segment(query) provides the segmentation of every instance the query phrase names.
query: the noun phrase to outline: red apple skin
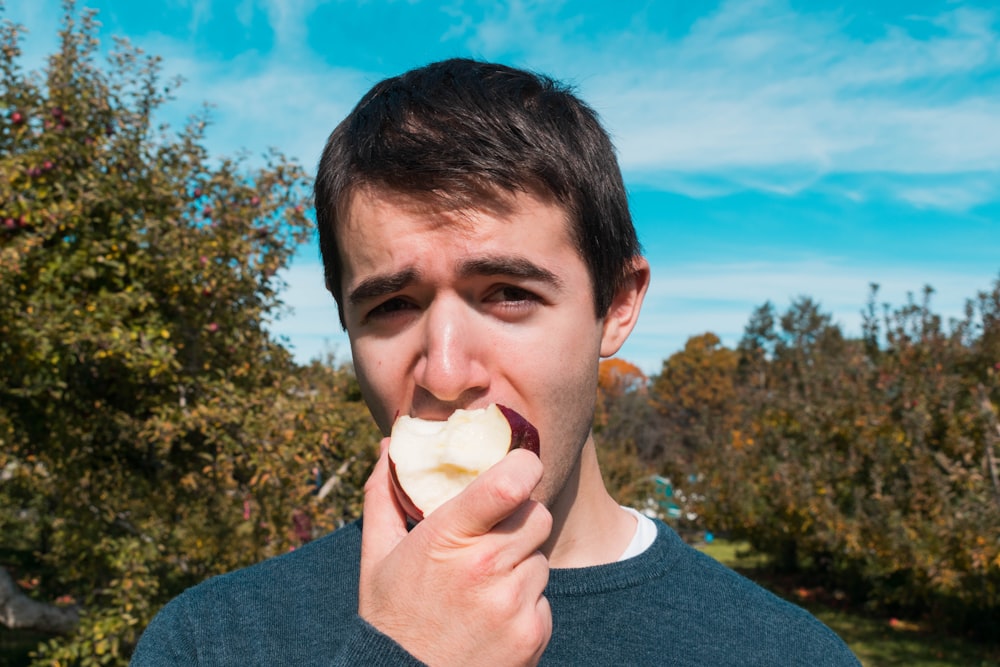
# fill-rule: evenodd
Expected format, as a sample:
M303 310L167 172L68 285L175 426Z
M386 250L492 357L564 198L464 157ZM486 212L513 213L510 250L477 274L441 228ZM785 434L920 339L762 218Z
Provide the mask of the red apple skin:
M501 404L497 404L497 408L501 411L510 425L512 434L512 441L510 449L525 449L540 457L540 440L538 431L531 423L516 411Z
M398 479L395 464L391 457L388 460L393 489L400 506L407 516L415 522L419 522L423 520L424 514L422 510L415 504L404 490Z
M495 404L507 420L511 430L511 442L508 452L517 449L525 449L540 457L540 440L537 428L521 415L511 408L500 404ZM400 506L409 518L416 522L423 521L424 513L412 500L403 488L397 476L395 464L390 455L388 461L393 489Z

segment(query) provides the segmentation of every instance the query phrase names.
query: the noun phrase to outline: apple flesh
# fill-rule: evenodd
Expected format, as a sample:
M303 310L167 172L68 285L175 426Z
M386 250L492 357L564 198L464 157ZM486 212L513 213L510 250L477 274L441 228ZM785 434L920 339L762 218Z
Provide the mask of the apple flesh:
M388 455L391 476L396 494L405 512L415 521L420 521L442 504L459 493L480 474L499 461L511 450L522 448L539 455L539 438L537 429L513 409L497 404L492 404L484 408L473 410L457 410L445 421L431 421L402 415L397 418L392 428Z

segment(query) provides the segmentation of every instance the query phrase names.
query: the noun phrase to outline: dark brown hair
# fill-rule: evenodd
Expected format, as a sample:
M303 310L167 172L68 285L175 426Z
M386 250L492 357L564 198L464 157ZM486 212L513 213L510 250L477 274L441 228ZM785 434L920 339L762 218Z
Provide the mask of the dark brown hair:
M545 76L501 65L465 59L451 59L419 68L376 84L330 135L319 163L314 196L326 283L337 302L343 325L342 261L337 239L338 221L355 189L365 186L382 187L409 194L434 198L456 208L477 207L477 203L497 198L498 193L530 190L551 196L567 210L574 241L591 274L597 316L605 315L616 292L629 278L632 260L640 251L613 145L593 110L574 95L569 88Z

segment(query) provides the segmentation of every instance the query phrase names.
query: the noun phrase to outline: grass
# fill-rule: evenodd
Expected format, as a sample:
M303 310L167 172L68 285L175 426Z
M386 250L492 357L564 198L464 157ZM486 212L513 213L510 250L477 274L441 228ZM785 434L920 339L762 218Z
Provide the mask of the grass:
M850 647L865 667L1000 667L1000 644L986 645L938 632L924 624L877 616L851 607L848 601L800 580L776 576L768 570L766 557L750 554L747 545L715 539L712 543L696 545L700 550L785 598L807 609L840 636Z

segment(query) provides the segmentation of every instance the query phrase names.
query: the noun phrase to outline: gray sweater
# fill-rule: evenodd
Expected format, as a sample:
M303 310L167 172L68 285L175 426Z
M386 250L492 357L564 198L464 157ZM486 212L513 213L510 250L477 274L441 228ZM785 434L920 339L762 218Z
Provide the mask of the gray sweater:
M805 611L777 597L685 544L667 525L658 522L658 535L652 546L638 556L616 563L580 569L552 569L545 593L553 613L553 636L541 660L542 665L666 665L677 666L746 665L858 666L858 661L834 633ZM134 655L133 666L188 665L420 665L397 644L361 619L356 613L361 525L358 521L290 553L229 574L216 577L190 589L166 605L147 628Z

